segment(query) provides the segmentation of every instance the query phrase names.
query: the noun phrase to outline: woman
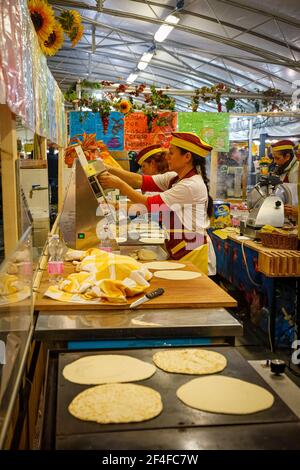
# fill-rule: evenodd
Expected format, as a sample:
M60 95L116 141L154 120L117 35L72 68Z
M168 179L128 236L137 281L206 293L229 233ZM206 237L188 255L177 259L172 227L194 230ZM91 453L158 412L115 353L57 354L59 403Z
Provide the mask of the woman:
M164 174L151 176L135 174L116 168L108 168L109 172L100 176L100 182L104 188L117 188L133 202L139 204L143 204L150 213L161 212L163 225L168 229L169 238L166 242L167 251L172 259L192 262L202 271L211 275L215 274L215 258L212 245L205 230L209 225L209 218L212 214L213 203L208 191L208 182L205 165L205 158L213 148L194 134L178 132L172 134L169 152L166 157L170 171ZM149 196L139 193L134 189L141 189L147 191L159 192L160 194Z
M136 157L136 163L141 167L142 175L151 175L162 174L168 171L168 164L166 160L166 156L167 152L166 149L162 148L158 145L152 145L141 150Z

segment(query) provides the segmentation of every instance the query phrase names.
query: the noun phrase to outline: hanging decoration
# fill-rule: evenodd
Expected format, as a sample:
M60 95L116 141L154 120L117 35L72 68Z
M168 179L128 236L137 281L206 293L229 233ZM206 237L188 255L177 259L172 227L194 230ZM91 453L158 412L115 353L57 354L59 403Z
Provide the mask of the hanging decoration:
M61 13L58 19L60 22L64 31L69 37L72 43L72 47L75 47L78 42L81 38L83 34L84 29L81 22L81 16L77 11L73 10L66 10Z
M47 41L48 37L52 33L54 26L55 19L54 12L51 6L48 5L45 1L41 0L29 0L28 5L29 10L33 24L35 28L39 41L42 42Z
M74 10L65 10L56 18L52 7L48 4L46 0L28 0L28 6L31 17L38 39L41 49L46 56L54 56L62 46L64 41L64 33L69 37L72 43L72 47L75 47L76 45L82 37L84 30L80 14Z
M169 96L164 92L168 90L157 90L155 86L150 86L150 93L145 93L146 84L140 84L133 87L126 84L119 84L114 88L114 83L106 81L93 83L85 80L80 83L81 87L81 97L79 100L76 90L76 82L65 92L65 99L73 104L76 110L80 110L83 106L88 107L97 112L98 110L104 121L104 126L110 110L116 109L126 115L135 111L140 111L144 113L147 118L148 130L151 132L154 121L157 126L166 126L165 117L162 121L158 114L161 111L175 111L176 103L175 98ZM289 110L291 104L291 99L280 90L274 88L270 88L264 91L256 89L255 92L246 92L239 88L233 90L224 83L219 83L210 87L206 86L196 89L191 101L190 105L192 112L197 112L201 101L205 103L211 102L216 104L218 112L222 112L224 106L227 112L232 111L242 113L246 111L245 107L241 104L240 99L244 102L253 104L257 112L272 112ZM86 90L103 90L104 99L96 100L91 91ZM134 102L134 97L144 97L144 103L140 103ZM128 95L128 98L120 98L120 93ZM122 109L119 108L122 102ZM104 90L109 87L109 91Z
M56 20L54 23L53 29L51 33L46 41L41 41L40 43L40 47L43 53L48 56L52 56L55 55L62 46L64 41L64 33L63 29L60 24Z

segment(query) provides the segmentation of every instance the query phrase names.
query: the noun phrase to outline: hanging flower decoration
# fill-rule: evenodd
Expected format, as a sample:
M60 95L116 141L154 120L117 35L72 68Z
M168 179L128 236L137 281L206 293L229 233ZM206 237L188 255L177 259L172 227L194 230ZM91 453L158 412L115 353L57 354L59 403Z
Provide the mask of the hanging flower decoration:
M125 115L126 115L130 113L132 109L132 105L131 104L128 100L123 99L116 103L115 108L119 111Z
M48 56L52 56L55 55L62 46L64 41L64 33L62 28L60 24L56 21L55 21L53 30L46 41L42 42L40 42L40 46L44 54Z
M29 0L28 5L29 10L33 24L35 28L39 41L42 42L47 41L48 37L52 32L54 28L55 18L53 9L45 1L41 0Z
M75 46L81 38L83 34L84 29L82 25L81 18L80 14L74 10L66 10L61 13L59 20L65 33L68 35L72 43L72 47L76 47Z
M56 20L53 8L48 4L46 0L28 0L28 6L30 13L38 38L40 46L44 54L48 56L55 55L62 46L64 41L64 32L70 39L72 43L72 47L75 47L82 36L84 31L80 14L74 10L64 10Z

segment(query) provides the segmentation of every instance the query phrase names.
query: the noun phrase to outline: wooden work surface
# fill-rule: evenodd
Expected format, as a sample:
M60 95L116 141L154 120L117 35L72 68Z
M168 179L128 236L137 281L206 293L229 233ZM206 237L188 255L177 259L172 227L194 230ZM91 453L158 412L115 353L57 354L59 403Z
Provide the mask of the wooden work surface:
M228 238L236 242L252 249L258 252L258 270L269 277L300 277L300 251L269 248L253 240L239 240L237 234L230 234Z
M201 277L192 280L184 281L179 281L160 279L153 277L150 282L150 286L146 292L150 292L156 288L161 287L165 289L165 294L141 305L140 308L146 309L175 308L201 308L234 307L237 305L236 301L215 283L205 275L201 273ZM127 303L119 304L111 303L105 300L100 304L89 304L62 302L48 298L43 295L49 286L48 275L45 271L40 285L39 292L35 305L35 310L42 312L66 311L87 310L118 309L127 309L131 303L144 295L138 295L129 299ZM74 266L70 263L65 263L65 277L75 271ZM193 271L198 271L192 263L186 263L184 270Z

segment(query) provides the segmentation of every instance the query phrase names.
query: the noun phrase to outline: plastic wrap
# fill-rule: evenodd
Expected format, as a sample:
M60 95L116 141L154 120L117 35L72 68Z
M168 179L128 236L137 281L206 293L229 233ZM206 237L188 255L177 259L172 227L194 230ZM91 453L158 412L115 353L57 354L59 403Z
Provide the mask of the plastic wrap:
M35 118L33 102L33 80L32 71L33 67L32 62L32 49L34 42L35 38L35 34L30 17L28 13L27 4L23 0L19 0L23 20L22 23L22 39L23 37L22 45L23 67L23 80L25 99L25 112L24 125L33 131L35 130Z
M22 44L24 39L22 36L22 13L20 7L21 0L7 0L1 2L1 13L0 17L1 25L1 47L0 51L2 71L5 89L6 102L12 111L24 119L26 118L26 110L24 83L23 75ZM2 94L4 97L3 89Z

